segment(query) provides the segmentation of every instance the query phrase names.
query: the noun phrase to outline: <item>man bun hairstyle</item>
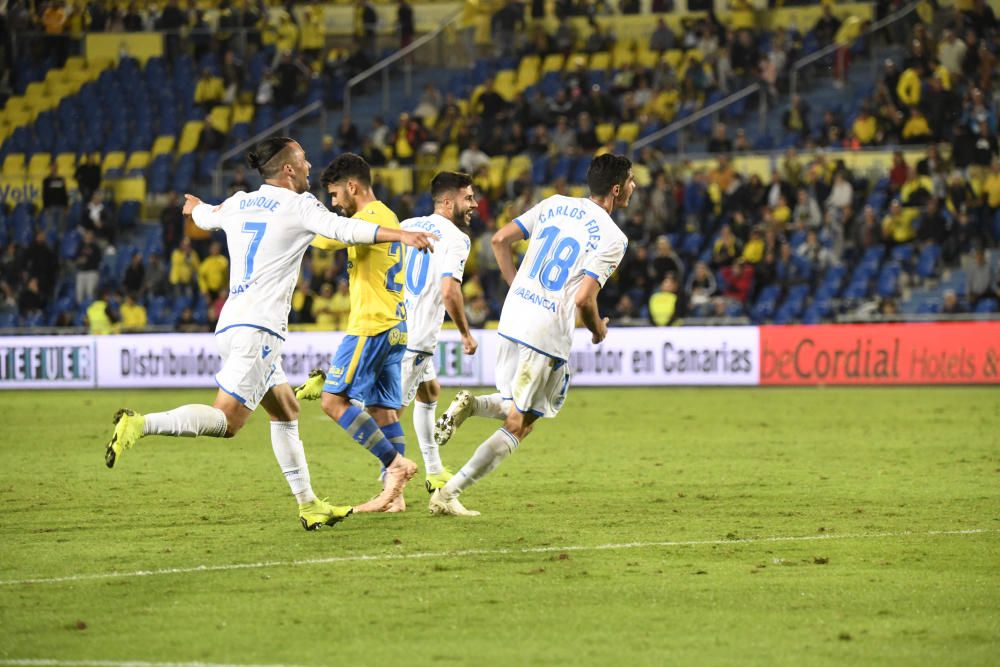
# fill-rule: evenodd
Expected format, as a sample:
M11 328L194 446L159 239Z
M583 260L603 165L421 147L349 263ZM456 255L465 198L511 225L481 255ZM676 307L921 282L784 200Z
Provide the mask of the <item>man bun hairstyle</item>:
M473 185L473 180L470 175L462 172L442 171L435 175L431 181L430 188L432 199L436 201L446 192L460 190Z
M371 169L367 162L359 155L352 153L343 153L335 158L324 170L321 176L321 184L324 188L333 183L339 183L352 178L365 186L371 187Z
M289 137L283 136L274 136L256 143L253 150L249 151L246 156L247 163L250 168L258 171L264 179L271 179L278 175L285 161L285 159L276 157L285 151L295 141Z
M631 161L623 155L604 154L594 158L589 167L587 175L587 182L591 195L602 197L607 196L615 185L624 186L632 165Z

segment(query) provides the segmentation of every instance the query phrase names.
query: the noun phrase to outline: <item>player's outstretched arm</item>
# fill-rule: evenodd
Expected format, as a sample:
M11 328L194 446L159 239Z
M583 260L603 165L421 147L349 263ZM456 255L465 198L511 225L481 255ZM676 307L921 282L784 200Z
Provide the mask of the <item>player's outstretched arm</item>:
M589 275L585 275L575 297L575 304L584 324L592 333L592 343L597 344L603 341L607 334L608 318L600 318L597 300L597 294L601 288L600 283Z
M464 310L464 300L459 282L449 276L442 279L442 298L446 311L460 332L463 345L463 352L468 355L474 355L479 345L472 335Z
M408 246L416 248L420 250L427 250L433 252L433 244L436 239L435 236L426 232L416 231L409 231L379 226L376 238L376 242L391 242L398 241Z
M363 220L341 216L331 212L321 203L313 197L302 196L300 208L304 225L310 231L321 236L349 245L371 244L398 241L406 245L423 250L433 250L432 245L435 237L425 232L412 232L380 226Z
M495 233L491 241L492 248L502 274L508 285L512 284L516 274L512 248L513 244L524 239L525 235L521 226L516 224L507 224Z
M196 226L202 229L209 230L220 229L220 223L219 218L215 214L222 208L221 204L214 206L205 203L197 197L193 195L185 193L185 202L181 212L186 216L191 216Z

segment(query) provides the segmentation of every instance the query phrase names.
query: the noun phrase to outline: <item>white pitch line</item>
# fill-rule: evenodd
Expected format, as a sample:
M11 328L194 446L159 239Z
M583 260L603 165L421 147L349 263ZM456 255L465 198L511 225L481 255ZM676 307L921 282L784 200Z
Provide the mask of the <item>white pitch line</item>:
M400 554L365 554L285 561L264 561L252 563L237 563L123 572L96 573L32 579L0 580L0 586L59 583L181 574L302 566L364 561L377 561L464 557L472 556L620 550L645 548L725 545L865 539L881 539L907 537L971 535L1000 532L995 529L979 529L941 530L921 532L909 531L872 533L834 534L827 533L805 536L775 536L771 537L704 540L613 543L598 545L578 545L484 549L472 549L453 551L404 553Z
M53 667L57 666L74 667L302 667L295 665L272 664L268 665L226 663L184 662L156 662L133 660L120 661L104 660L72 660L50 659L0 659L0 665L6 665L30 667Z

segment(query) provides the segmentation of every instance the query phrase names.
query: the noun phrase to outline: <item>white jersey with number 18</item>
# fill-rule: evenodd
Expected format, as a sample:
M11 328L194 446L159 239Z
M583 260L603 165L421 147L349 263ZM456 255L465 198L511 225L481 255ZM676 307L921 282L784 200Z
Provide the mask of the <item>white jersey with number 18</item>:
M453 222L436 213L429 216L410 218L401 223L402 229L410 231L424 231L438 236L433 253L422 252L409 248L406 255L405 296L407 314L408 350L434 355L445 312L441 285L442 279L449 278L461 283L470 249L470 239Z
M585 275L594 278L602 287L618 266L627 248L627 238L604 209L589 199L555 195L544 200L512 222L520 226L530 244L505 299L498 328L501 336L558 359L568 360L575 321L575 296Z

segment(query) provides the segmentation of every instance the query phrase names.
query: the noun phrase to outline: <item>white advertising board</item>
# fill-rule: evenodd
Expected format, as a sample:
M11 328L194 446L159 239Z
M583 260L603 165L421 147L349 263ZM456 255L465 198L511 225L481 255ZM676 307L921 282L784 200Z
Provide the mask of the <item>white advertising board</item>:
M0 389L65 388L93 388L96 381L96 367L94 337L88 336L12 336L0 338Z
M150 334L140 335L49 337L0 337L0 388L56 387L143 388L212 388L221 362L213 334ZM756 327L676 328L612 328L606 340L595 347L587 330L577 330L569 362L573 386L742 385L759 384L759 331ZM435 357L439 380L445 386L492 386L495 382L495 363L498 334L493 329L474 332L481 347L472 358L463 354L457 330L443 330ZM340 332L292 332L282 349L283 367L292 385L303 382L312 368L325 368L344 335Z

